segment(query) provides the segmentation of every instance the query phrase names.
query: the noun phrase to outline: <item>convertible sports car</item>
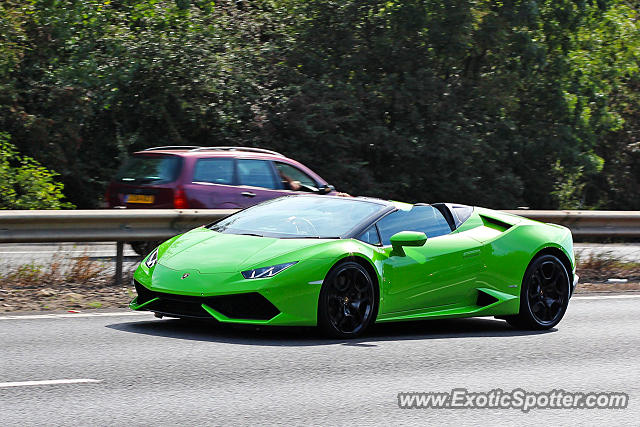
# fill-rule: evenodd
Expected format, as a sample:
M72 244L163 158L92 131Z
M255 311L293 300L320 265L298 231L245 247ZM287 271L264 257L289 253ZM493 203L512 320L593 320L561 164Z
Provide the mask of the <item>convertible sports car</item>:
M577 280L571 233L567 228L483 208L448 203L410 204L367 198L349 198L330 196L298 195L274 199L236 213L213 224L195 229L166 241L146 257L135 272L134 281L138 296L129 304L132 309L153 311L159 316L214 319L220 322L261 325L318 325L329 335L346 338L360 335L373 323L433 318L495 316L518 328L547 329L556 325L564 315Z

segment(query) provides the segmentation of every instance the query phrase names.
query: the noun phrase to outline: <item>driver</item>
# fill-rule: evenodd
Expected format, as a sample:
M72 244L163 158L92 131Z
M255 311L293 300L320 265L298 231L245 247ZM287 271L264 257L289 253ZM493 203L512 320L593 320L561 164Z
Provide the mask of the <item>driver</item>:
M280 176L282 181L288 189L292 190L293 191L297 191L301 190L301 182L296 180L294 180L285 174L281 171L279 171Z
M295 180L288 176L286 174L279 170L279 174L283 183L287 189L294 191L304 191L301 182L297 180ZM344 197L352 197L349 193L338 192L334 195Z

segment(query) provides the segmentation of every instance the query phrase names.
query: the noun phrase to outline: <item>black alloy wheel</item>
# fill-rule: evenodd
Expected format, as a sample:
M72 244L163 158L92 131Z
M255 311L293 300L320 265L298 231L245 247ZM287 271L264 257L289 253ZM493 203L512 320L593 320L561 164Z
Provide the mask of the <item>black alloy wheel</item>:
M519 315L507 317L507 321L514 327L530 329L548 329L556 325L562 318L566 311L570 296L570 280L567 270L562 262L555 255L542 255L532 261L525 273L521 291Z
M377 314L378 302L378 295L377 288L366 269L358 263L349 261L340 264L333 268L327 276L323 284L320 295L318 318L319 325L325 333L333 337L348 338L359 336L373 323Z

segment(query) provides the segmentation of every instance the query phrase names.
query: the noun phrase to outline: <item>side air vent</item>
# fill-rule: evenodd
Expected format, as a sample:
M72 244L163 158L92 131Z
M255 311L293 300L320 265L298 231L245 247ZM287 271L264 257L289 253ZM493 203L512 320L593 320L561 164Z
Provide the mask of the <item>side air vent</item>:
M486 216L480 215L481 218L484 224L484 226L503 232L507 230L512 227L512 225L494 218L491 218Z
M476 305L481 306L481 307L488 306L500 300L497 299L497 298L487 293L480 290L478 290L478 295Z

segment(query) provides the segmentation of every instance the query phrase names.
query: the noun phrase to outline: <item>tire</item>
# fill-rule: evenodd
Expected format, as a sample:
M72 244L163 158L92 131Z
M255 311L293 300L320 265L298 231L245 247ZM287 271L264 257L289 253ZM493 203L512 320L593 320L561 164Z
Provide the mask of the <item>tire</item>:
M144 257L147 255L161 243L157 241L134 241L129 243L132 248L139 256Z
M563 263L554 255L543 255L533 259L525 273L521 289L519 314L511 316L505 318L510 325L518 329L541 330L549 329L558 324L563 317L567 309L571 290L569 275Z
M348 261L337 264L329 273L323 283L320 293L318 309L318 325L324 334L337 338L352 338L362 335L376 319L379 303L379 291L366 269L356 262Z

